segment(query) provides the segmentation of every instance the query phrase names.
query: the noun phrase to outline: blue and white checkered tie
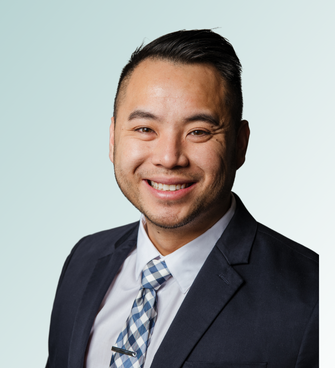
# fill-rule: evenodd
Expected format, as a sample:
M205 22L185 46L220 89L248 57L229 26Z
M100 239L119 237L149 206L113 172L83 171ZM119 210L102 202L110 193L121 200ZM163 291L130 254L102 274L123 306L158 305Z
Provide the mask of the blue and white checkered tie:
M150 343L150 339L154 328L157 316L156 306L157 302L156 292L171 276L170 272L167 267L164 261L153 259L145 267L142 272L142 285L132 307L131 313L126 322L124 329L120 334L115 345L112 348L113 352L110 365L111 368L142 368L144 364L147 349Z

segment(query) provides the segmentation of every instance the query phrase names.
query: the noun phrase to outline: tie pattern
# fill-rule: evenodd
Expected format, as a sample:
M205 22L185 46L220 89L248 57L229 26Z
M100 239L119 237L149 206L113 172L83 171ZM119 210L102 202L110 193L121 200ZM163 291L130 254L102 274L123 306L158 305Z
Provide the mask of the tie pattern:
M115 347L117 348L126 350L128 353L113 352L110 365L111 368L142 368L144 364L147 349L150 343L151 336L154 328L157 316L156 303L157 305L157 297L156 293L161 286L171 277L171 275L164 261L153 259L145 267L142 272L142 285L134 302L132 308L130 315L127 320L124 327L117 340Z

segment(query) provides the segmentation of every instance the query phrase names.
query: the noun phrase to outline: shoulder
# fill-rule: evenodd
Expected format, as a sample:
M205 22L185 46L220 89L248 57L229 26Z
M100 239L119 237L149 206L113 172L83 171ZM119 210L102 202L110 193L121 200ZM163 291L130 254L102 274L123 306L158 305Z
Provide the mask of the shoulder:
M295 255L296 257L304 259L308 262L318 264L319 257L317 253L310 249L288 238L273 230L262 224L258 223L258 240L265 241L270 244L274 247L279 249L283 252L288 253L291 255Z
M121 251L124 248L126 254L136 246L138 225L139 223L138 222L99 232L83 237L72 249L65 262L61 273L57 290L59 289L66 275L69 275L70 279L84 278L90 275L97 261L102 258L113 254L118 247Z
M286 257L295 259L299 259L304 262L316 266L318 265L318 254L306 247L294 241L258 222L252 216L245 207L239 197L235 194L237 205L236 211L231 223L227 229L231 229L232 234L230 234L228 240L238 241L239 244L243 244L243 247L248 249L248 254L251 250L251 254L258 249L264 251L264 253L272 254L279 260Z
M137 239L137 233L139 222L135 222L130 224L129 224L88 235L84 237L76 244L71 253L81 254L87 256L92 256L96 255L100 257L115 250L117 247L128 239Z
M318 256L315 252L263 225L258 223L256 234L250 255L250 263L257 271L263 283L267 285L278 298L278 300L285 299L297 302L297 298L306 305L314 306L318 298L319 272Z
M237 199L237 209L229 227L227 227L227 234L224 236L222 249L227 258L230 262L245 280L249 280L254 285L258 285L262 291L267 290L267 295L276 295L279 301L283 298L292 299L300 298L305 303L311 305L315 304L318 294L318 281L319 277L318 256L314 251L286 237L258 222L253 218L244 206L240 199L236 195Z

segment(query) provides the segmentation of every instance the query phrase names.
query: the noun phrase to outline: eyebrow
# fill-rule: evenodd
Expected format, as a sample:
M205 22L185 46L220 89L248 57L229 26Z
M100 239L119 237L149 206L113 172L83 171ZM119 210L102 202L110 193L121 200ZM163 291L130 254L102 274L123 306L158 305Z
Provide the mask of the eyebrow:
M205 122L211 124L215 126L220 126L220 122L217 118L212 115L204 113L200 113L200 114L191 115L185 119L185 122L191 122L200 121ZM155 115L149 112L142 110L134 110L129 116L128 120L139 119L155 120L159 120L159 118Z
M209 123L215 126L219 126L220 124L219 120L215 117L209 114L205 114L196 114L189 117L185 119L188 122L200 121Z
M158 120L158 117L153 114L152 113L141 110L135 110L129 115L128 120L139 119L145 119L154 120Z

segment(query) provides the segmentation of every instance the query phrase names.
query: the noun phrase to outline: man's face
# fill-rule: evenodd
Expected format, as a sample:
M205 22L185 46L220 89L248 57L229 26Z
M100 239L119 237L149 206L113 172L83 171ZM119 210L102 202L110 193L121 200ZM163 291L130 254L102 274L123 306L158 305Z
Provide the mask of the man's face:
M114 163L116 179L123 193L146 217L149 222L164 228L175 228L183 226L210 227L227 211L230 201L230 191L233 184L236 169L243 164L249 133L247 123L243 121L238 134L234 131L228 111L224 104L226 89L220 76L213 66L198 64L189 65L172 63L168 61L145 59L134 71L119 102L116 124L111 123L111 137L110 158Z

